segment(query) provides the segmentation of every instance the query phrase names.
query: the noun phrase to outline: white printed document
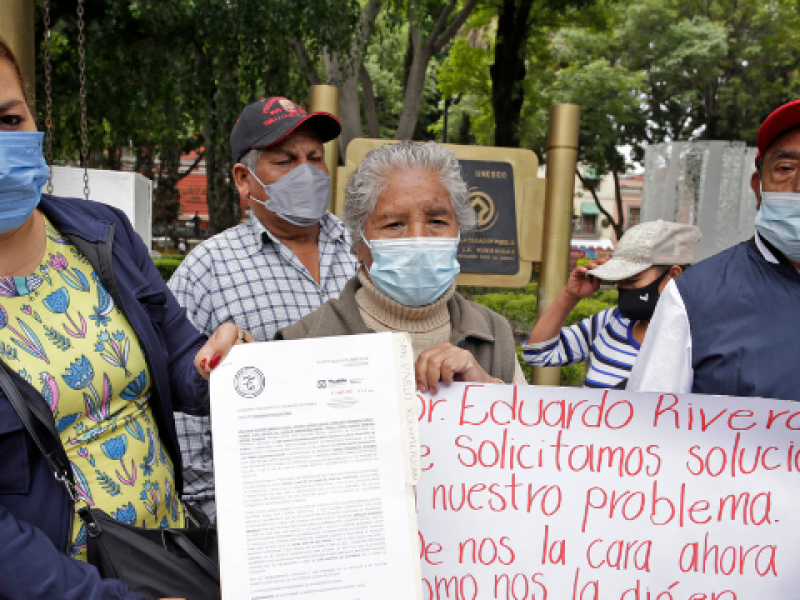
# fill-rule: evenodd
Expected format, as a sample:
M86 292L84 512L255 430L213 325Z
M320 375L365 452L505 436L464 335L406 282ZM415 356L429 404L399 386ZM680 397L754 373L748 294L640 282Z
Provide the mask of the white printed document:
M227 600L283 599L336 600L408 600L422 597L413 486L419 478L419 444L412 347L406 335L385 333L238 345L213 372L211 382L214 463L223 597Z

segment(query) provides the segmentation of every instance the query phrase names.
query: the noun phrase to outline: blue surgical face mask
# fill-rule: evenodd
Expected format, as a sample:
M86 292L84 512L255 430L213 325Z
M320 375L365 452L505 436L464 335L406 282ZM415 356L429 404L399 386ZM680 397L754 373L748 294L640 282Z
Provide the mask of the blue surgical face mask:
M254 173L250 171L253 176L263 187L268 198L265 202L251 196L249 197L290 223L302 227L309 227L319 222L326 213L330 202L331 192L331 183L330 176L319 169L305 162L291 171L272 184L266 185L262 183Z
M792 261L800 262L800 194L792 192L761 192L762 199L760 208L755 219L755 228L760 235Z
M377 288L392 299L406 306L416 307L431 304L443 295L451 285L461 269L456 257L459 238L424 237L411 238L364 240L371 250L373 262L369 270L370 277Z
M43 133L37 132L0 132L0 234L16 229L30 217L40 200L42 187L50 177L50 171L43 157L42 149Z

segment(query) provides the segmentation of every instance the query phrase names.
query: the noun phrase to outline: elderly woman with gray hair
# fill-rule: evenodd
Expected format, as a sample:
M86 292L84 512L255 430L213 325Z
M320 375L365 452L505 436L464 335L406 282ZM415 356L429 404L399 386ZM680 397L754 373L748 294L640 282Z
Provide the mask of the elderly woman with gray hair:
M468 192L455 155L440 144L405 141L376 148L367 155L349 179L345 191L343 221L352 234L360 268L336 300L331 300L293 325L278 331L275 339L296 339L377 332L408 332L414 349L417 389L438 393L439 382L470 381L493 383L526 383L518 362L510 325L503 317L482 306L467 300L456 291L455 278L460 269L456 256L459 235L474 227L475 216L468 202Z

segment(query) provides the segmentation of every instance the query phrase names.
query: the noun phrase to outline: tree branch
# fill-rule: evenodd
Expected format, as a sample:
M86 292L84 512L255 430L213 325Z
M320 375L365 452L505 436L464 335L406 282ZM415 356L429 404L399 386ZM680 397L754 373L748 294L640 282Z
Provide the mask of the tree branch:
M457 0L451 0L442 10L427 39L435 44L439 36L439 32L445 28L447 20L455 7Z
M359 79L363 89L365 114L370 137L375 138L379 138L380 134L374 90L371 78L365 66L362 63L359 73Z
M450 25L434 42L434 54L439 53L450 40L457 34L459 29L461 28L471 12L479 0L468 0L467 2L461 10L456 16Z
M588 184L581 174L579 169L576 167L576 173L581 183L586 189L590 191L596 205L601 212L609 221L613 227L618 240L621 238L622 234L619 230L620 226L613 217L600 202L599 198L594 188Z
M619 216L619 222L613 225L617 236L617 241L619 241L624 231L624 217L622 204L621 189L619 178L617 171L612 171L615 188L615 195L617 210Z
M316 68L312 63L307 53L304 45L296 39L292 39L291 44L297 57L298 62L310 85L318 85L322 83Z
M412 54L416 52L421 43L421 30L414 20L414 14L413 3L409 1L408 6L409 34L412 46Z
M354 60L363 60L364 49L370 38L374 30L377 17L382 7L384 0L370 0L360 14L350 54Z
M197 153L197 158L193 161L192 165L189 166L185 172L178 171L178 176L177 181L181 180L190 174L200 163L204 159L205 155L205 151L201 151Z

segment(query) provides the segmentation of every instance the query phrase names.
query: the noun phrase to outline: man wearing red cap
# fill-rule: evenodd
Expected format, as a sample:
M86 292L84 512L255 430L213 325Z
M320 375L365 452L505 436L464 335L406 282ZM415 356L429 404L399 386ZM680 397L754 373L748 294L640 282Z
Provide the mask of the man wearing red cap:
M629 380L628 390L683 392L800 400L800 371L792 360L800 349L800 180L800 100L785 104L770 114L760 127L757 137L756 171L751 178L751 186L757 197L756 233L754 237L700 263L668 284L658 304L646 338Z
M240 196L249 203L251 214L249 220L215 236L196 247L174 273L168 284L196 328L205 333L213 332L220 323L232 321L259 341L270 341L278 329L290 325L318 308L329 299L337 297L356 270L356 259L351 250L351 241L342 223L328 211L331 192L330 179L324 157L323 143L337 138L342 128L334 115L319 112L310 114L289 99L272 96L251 104L244 109L232 130L230 140L233 161L232 178ZM185 499L199 506L211 517L215 516L209 418L175 414L184 465Z

